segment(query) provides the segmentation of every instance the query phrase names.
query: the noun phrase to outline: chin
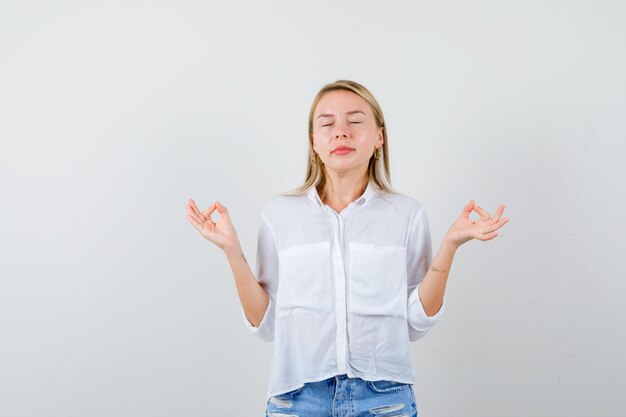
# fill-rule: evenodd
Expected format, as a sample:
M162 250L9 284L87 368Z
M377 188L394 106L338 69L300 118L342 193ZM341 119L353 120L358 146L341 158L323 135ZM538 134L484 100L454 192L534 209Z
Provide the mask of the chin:
M352 170L359 169L360 164L348 163L334 163L332 164L326 165L327 169L329 169L338 173L347 172L351 171Z

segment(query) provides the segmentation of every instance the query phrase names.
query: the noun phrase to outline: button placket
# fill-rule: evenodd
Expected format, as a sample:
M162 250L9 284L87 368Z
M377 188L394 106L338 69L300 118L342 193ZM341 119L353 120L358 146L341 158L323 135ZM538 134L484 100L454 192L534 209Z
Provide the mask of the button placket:
M342 253L346 251L344 226L345 222L345 216L351 212L357 206L357 202L352 202L339 213L329 206L322 203L322 206L333 220L334 242L332 254L335 289L335 301L336 337L336 346L337 368L340 372L346 373L350 378L355 377L350 367L348 357L349 353L347 348L348 344L347 317L347 292L346 288L347 284L345 263Z
M332 219L334 235L333 237L334 241L332 257L333 257L333 266L335 289L335 304L336 334L336 349L337 367L340 372L347 372L346 357L347 351L346 328L346 296L345 273L342 251L343 224L341 215L337 213L330 207L326 206L326 209Z

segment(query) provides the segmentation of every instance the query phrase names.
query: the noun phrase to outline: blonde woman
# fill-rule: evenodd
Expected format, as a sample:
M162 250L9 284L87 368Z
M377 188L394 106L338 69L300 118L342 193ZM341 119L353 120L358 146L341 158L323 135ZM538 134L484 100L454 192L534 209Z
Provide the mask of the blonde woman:
M447 232L433 260L429 224L424 206L414 198L396 192L391 188L387 131L382 111L374 97L364 86L350 80L340 80L323 87L314 98L309 115L309 156L304 184L295 190L272 197L262 210L258 232L256 267L253 273L244 256L227 208L217 201L202 213L191 199L187 203L188 219L202 235L223 250L232 269L241 305L243 323L248 330L263 340L275 342L267 396L266 415L323 416L417 416L418 410L413 389L415 378L408 344L422 338L440 319L445 307L445 287L456 249L471 239L489 242L509 219L502 217L505 205L501 205L493 216L470 200ZM216 209L222 217L214 223L210 216ZM473 210L481 216L476 222L469 219Z

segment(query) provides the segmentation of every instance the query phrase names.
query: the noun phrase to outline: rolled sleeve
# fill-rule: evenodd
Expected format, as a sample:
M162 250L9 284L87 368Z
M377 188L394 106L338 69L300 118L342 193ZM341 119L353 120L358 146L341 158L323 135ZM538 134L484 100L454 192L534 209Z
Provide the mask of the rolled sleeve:
M252 333L256 335L260 338L265 341L273 341L274 329L275 303L271 296L269 299L269 304L264 316L258 327L253 326L247 318L242 306L241 311L245 327Z
M257 247L255 271L255 277L261 286L265 289L269 296L269 303L263 318L258 327L254 327L250 322L244 312L243 306L241 306L242 317L244 322L245 328L265 341L273 341L274 337L275 300L278 284L278 258L274 235L264 210L261 215L261 219L258 230L257 241Z
M427 316L419 297L419 284L411 294L408 300L408 309L413 313L408 315L409 322L412 327L417 330L423 332L427 331L441 320L441 317L445 309L445 295L444 295L442 304L439 310L432 316Z
M419 285L426 275L432 262L432 246L428 218L424 207L421 205L414 218L411 228L409 240L407 247L407 312L409 339L412 342L422 338L436 324L440 321L445 308L445 296L444 296L442 305L439 310L435 315L429 317L426 314L419 296Z

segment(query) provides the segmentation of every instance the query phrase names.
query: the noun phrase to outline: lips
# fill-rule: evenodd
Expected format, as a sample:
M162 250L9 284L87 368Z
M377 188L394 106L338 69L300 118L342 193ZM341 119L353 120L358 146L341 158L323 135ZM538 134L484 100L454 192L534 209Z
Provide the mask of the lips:
M344 146L339 146L332 151L333 153L337 151L348 151L353 150L355 149L350 147Z

